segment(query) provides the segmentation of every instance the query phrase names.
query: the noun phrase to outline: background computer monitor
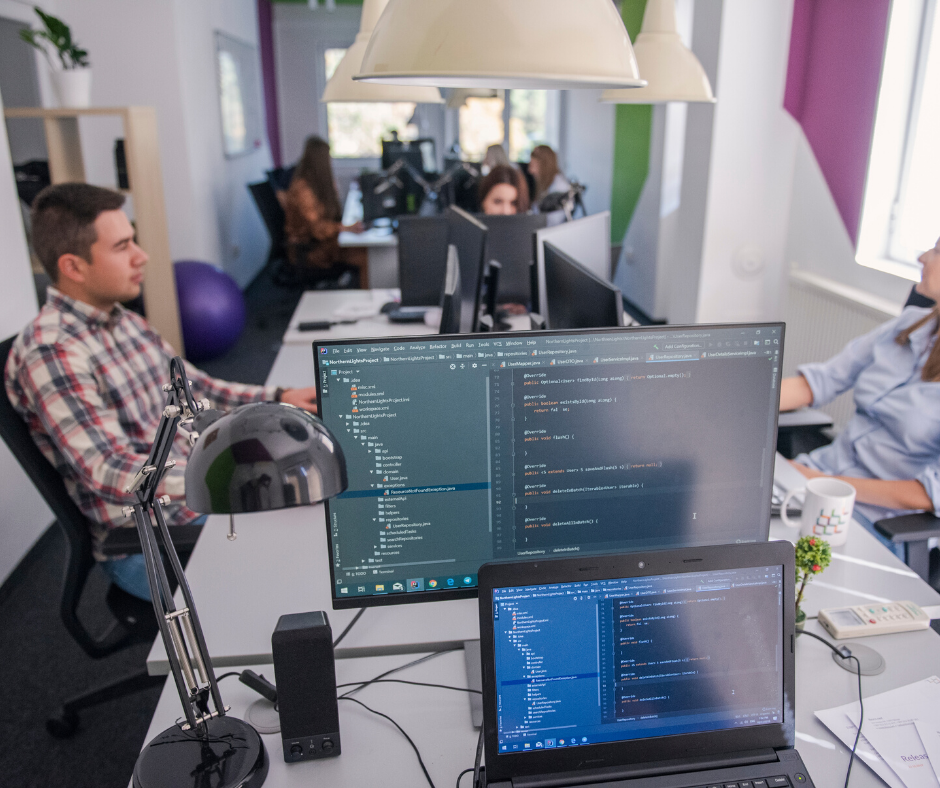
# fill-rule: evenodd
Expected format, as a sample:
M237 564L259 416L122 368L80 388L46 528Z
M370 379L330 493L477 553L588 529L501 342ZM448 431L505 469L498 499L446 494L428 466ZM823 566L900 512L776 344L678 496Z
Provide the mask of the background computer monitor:
M520 214L511 216L497 215L478 215L478 219L488 227L487 246L487 261L496 260L502 265L496 302L501 303L513 302L529 306L532 297L531 278L531 267L534 260L534 233L546 226L547 217L543 214Z
M439 334L459 334L462 302L461 295L461 284L459 260L456 247L449 245L447 251L446 275L441 300L442 313Z
M452 206L447 208L443 215L448 225L448 243L456 246L461 270L461 286L463 303L461 313L460 333L470 333L478 331L485 259L487 244L487 228L476 218L459 208Z
M547 319L546 326L551 329L574 329L624 326L623 301L619 288L597 276L572 257L561 251L551 243L544 242L544 266L546 287Z
M606 211L559 225L537 230L535 242L535 257L536 265L533 271L533 284L532 311L539 313L548 318L546 305L543 264L544 260L543 245L545 241L549 241L562 251L572 256L599 277L607 281L611 281L610 228L610 213Z
M435 141L430 138L423 138L412 141L382 140L382 168L387 171L400 159L404 159L420 172L429 173L437 171Z
M400 217L398 224L398 267L402 306L434 306L439 304L444 281L447 258L449 226L445 217L441 215L426 217Z
M323 341L314 346L320 414L343 448L349 479L348 490L326 504L335 608L473 596L477 569L483 562L766 540L768 535L784 325L774 323L651 327Z

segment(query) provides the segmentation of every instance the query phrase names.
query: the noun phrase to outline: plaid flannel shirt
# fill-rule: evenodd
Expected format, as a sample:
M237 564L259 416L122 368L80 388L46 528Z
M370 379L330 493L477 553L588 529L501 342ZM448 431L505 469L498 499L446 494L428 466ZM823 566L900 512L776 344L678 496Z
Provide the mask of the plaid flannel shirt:
M139 469L145 464L165 405L164 383L169 382L169 361L176 353L140 316L118 305L109 313L73 299L50 287L47 302L37 317L15 340L5 371L5 385L10 400L26 422L37 445L62 476L69 494L91 522L97 560L106 560L99 548L109 529L134 525L121 511L136 499L124 492ZM274 399L275 388L238 384L216 380L187 363L186 368L196 400L207 398L213 407L225 410L246 403ZM169 525L187 524L199 516L184 506L184 472L189 450L188 439L182 430L177 436L169 456L177 465L163 480L158 493L169 495L172 501L164 510Z

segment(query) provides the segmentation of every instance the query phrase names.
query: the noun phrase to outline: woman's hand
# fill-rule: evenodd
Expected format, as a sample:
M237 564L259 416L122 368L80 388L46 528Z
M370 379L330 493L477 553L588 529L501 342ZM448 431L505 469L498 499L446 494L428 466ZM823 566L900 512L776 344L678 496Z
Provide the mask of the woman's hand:
M916 480L891 480L869 479L844 476L831 476L853 486L856 490L856 502L874 505L890 509L917 510L933 511L934 505L922 484ZM791 461L792 466L808 479L828 475Z

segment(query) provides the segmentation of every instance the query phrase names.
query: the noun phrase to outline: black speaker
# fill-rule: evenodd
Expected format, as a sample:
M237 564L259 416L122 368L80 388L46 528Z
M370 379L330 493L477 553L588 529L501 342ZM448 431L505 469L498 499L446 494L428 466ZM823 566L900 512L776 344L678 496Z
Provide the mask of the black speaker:
M282 615L271 638L284 759L288 763L340 755L341 749L332 632L326 613L321 611L307 613Z

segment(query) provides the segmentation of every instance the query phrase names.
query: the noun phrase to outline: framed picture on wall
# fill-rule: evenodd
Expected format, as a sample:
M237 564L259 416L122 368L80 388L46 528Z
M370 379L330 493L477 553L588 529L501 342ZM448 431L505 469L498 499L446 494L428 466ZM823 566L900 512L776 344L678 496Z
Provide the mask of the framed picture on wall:
M248 154L262 147L264 130L263 107L260 90L259 59L257 47L216 30L214 34L223 145L224 155L230 158Z

